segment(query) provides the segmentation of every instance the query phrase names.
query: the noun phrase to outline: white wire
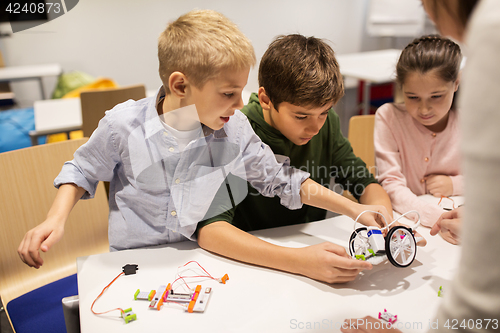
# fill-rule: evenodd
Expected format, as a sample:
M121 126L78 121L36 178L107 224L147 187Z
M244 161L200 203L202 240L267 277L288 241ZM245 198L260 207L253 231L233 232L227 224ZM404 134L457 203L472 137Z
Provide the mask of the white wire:
M384 215L379 212L370 210L364 210L366 211L362 211L356 218L354 222L354 229L356 229L356 223L359 223L358 220L363 214L369 212L381 215L384 220L385 224L386 225L387 225L387 221Z
M356 218L354 222L354 230L356 230L356 223L359 223L358 220L363 214L369 212L381 215L386 225L382 228L380 228L380 230L384 230L388 229L392 225L400 219L410 213L416 213L418 217L418 220L416 224L412 227L410 228L413 230L417 229L420 225L420 214L415 210L408 211L392 221L390 224L387 224L387 221L385 217L382 213L375 211L370 210L366 210L362 212L356 217Z
M416 224L412 227L409 228L412 230L413 230L417 229L420 225L421 221L420 215L417 210L412 210L403 214L394 220L391 224L397 221L403 217L410 213L416 213L418 217L418 220Z

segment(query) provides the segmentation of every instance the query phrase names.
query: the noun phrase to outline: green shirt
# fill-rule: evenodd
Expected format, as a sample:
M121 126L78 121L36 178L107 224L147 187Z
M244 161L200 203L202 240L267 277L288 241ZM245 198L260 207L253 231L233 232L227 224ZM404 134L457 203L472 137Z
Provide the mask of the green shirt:
M299 146L293 143L264 120L262 109L259 102L257 94L252 94L248 104L241 110L247 117L253 129L263 142L270 146L275 154L289 157L291 166L309 172L311 179L324 186L329 188L331 179L335 177L336 186L341 186L345 190L349 190L358 200L367 185L378 182L369 172L364 162L354 155L350 143L342 134L340 129L339 116L330 108L326 122L317 135L312 138L307 144ZM218 221L226 221L246 231L310 222L324 219L327 215L325 210L306 205L297 210L290 210L280 204L280 197L271 198L262 196L248 184L248 195L236 208L230 209L220 215L198 223L198 229L208 224Z

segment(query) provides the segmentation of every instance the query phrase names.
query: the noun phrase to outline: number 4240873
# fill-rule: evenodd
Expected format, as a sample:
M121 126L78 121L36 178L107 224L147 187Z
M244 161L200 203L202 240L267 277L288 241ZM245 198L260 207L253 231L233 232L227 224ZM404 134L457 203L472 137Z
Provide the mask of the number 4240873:
M29 3L27 2L23 4L19 3L8 3L5 11L12 14L30 13L34 14L35 13L48 13L53 12L57 14L61 12L61 3L47 3L39 2L41 3L33 2Z
M456 319L449 319L445 322L444 327L448 329L457 329L455 330L464 329L488 329L489 327L493 329L499 329L499 319L478 319L474 320L474 319L465 320L465 319L460 322Z

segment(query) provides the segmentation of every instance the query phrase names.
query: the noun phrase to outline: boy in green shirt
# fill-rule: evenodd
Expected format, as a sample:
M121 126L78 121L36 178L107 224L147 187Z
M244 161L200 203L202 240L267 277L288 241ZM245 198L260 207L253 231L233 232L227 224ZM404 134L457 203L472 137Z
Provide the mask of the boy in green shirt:
M365 163L354 155L350 144L340 131L339 118L332 108L344 94L343 82L332 48L318 38L295 35L278 37L270 46L262 58L259 70L259 92L251 96L249 104L242 109L256 134L270 147L280 160L281 156L290 158L290 164L296 168L309 172L311 179L324 186L328 187L333 177L340 186L352 193L361 204L385 206L388 212L393 213L389 197L366 168ZM352 281L361 270L356 268L343 247L328 242L300 249L293 249L272 245L245 232L260 229L316 221L326 218L326 210L305 205L300 210L289 210L281 205L278 197L271 198L262 196L249 185L249 195L235 208L228 207L226 212L198 224L198 242L203 248L238 260L288 271L331 283Z

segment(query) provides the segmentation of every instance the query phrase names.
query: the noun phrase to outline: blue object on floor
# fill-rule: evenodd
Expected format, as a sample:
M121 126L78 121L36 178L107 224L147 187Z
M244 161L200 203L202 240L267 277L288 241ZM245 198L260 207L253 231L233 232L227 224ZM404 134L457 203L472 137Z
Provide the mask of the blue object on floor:
M62 305L62 298L78 294L77 281L77 275L75 274L51 283L25 294L11 301L7 305L7 310L15 329L16 333L38 332L39 333L66 333L66 329Z
M17 149L29 147L31 146L31 141L28 132L35 129L34 114L34 108L27 108L25 109L16 109L5 111L0 111L0 153ZM46 137L39 139L39 143L41 144L45 143Z

